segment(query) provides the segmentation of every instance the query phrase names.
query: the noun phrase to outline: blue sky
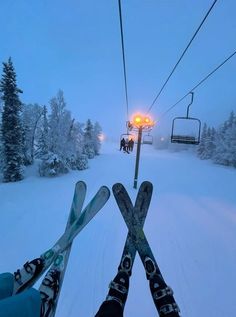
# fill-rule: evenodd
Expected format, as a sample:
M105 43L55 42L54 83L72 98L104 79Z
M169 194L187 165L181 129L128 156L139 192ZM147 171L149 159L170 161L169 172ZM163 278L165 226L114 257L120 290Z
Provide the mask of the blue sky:
M18 77L18 85L24 92L20 99L26 103L49 104L49 100L61 89L63 89L68 108L76 119L83 122L88 118L100 122L106 134L115 137L125 131L126 112L119 25L118 0L84 0L56 1L2 0L0 4L0 29L1 39L0 62L6 61L11 55ZM146 112L188 42L214 0L132 0L126 1L122 1L129 101L130 105L130 114L138 110ZM212 12L152 110L151 114L155 120L197 83L236 49L236 2L232 0L218 1ZM217 125L226 119L231 110L236 110L236 57L234 57L204 84L196 90L191 115L211 125ZM162 133L170 130L171 120L174 116L184 115L188 100L186 99L160 121L156 130Z

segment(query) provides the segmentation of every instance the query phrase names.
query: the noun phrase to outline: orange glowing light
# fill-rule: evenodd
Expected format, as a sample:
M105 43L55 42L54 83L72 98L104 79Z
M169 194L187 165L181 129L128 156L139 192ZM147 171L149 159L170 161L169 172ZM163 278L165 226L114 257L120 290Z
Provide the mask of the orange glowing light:
M140 123L141 121L141 117L137 116L136 118L135 116L135 121L136 123Z
M137 127L135 128L139 128L141 127L145 129L150 128L154 126L154 122L149 116L145 116L142 114L136 114L133 116L133 120L131 121L131 125Z

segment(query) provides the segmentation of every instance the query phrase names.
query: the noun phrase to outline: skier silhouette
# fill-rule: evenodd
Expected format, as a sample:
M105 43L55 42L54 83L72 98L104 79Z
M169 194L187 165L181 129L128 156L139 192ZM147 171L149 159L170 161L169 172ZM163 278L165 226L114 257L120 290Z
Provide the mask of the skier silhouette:
M125 144L125 140L123 137L120 142L120 152L123 148L124 150Z

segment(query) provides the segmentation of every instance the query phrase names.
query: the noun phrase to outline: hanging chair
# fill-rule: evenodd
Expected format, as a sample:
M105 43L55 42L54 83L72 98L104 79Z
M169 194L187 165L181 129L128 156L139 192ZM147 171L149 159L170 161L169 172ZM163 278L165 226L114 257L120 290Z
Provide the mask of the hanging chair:
M177 117L173 119L172 125L171 142L174 143L187 144L191 144L196 145L200 143L201 126L201 122L198 118L189 117L189 108L193 102L193 92L191 92L191 101L187 108L187 113L186 117Z
M141 143L146 144L152 145L153 143L153 136L152 136L148 134L149 135L145 135L143 138L143 142Z

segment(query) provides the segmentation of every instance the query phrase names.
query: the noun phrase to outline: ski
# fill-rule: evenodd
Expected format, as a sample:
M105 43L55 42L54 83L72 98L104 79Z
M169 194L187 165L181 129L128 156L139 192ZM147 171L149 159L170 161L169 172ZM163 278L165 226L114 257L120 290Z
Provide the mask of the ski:
M178 317L180 316L178 306L175 301L172 289L168 287L163 277L153 254L150 246L147 240L139 220L138 214L135 210L127 201L128 194L126 190L122 184L117 183L113 187L113 193L121 213L125 221L127 226L134 245L138 252L145 269L147 278L150 283L150 288L153 300L157 309L159 316Z
M71 242L67 247L64 252L60 253L56 258L53 264L50 269L50 270L55 271L59 271L60 273L59 283L58 288L58 293L56 298L53 302L53 308L52 308L48 317L52 317L55 316L58 301L64 278L64 276L66 271L73 242ZM85 183L86 182L80 181L76 183L76 184L73 198L69 216L65 231L69 229L73 224L78 217L80 216L86 195L86 192L87 188ZM43 283L41 286L42 287Z
M51 265L58 255L64 251L70 244L73 240L79 233L90 221L98 212L105 204L109 198L110 194L109 190L106 186L102 186L98 191L93 198L82 212L81 214L56 242L53 247L46 251L39 257L30 262L26 262L21 270L17 270L14 274L15 277L13 294L19 293L25 289L31 287L42 275Z
M129 210L133 210L133 211L137 216L138 221L140 226L143 227L152 196L152 192L153 188L151 183L147 181L146 181L141 184L141 185L138 192L134 207L129 196L127 192L125 193L124 198L126 205ZM130 256L131 265L130 274L131 276L132 271L132 267L135 259L136 253L136 248L134 244L133 243L132 238L130 232L128 232L125 244L121 258L121 261L118 270L121 270L124 265L124 261L125 257Z
M128 232L126 240L119 265L117 274L114 279L110 282L109 287L109 291L105 301L117 301L121 306L124 310L125 303L127 298L129 286L129 278L132 273L132 269L136 254L136 248L132 240L131 234ZM152 195L152 184L146 181L142 183L138 192L134 207L129 196L126 192L124 199L126 206L126 208L135 213L136 213L139 220L139 226L143 227Z

